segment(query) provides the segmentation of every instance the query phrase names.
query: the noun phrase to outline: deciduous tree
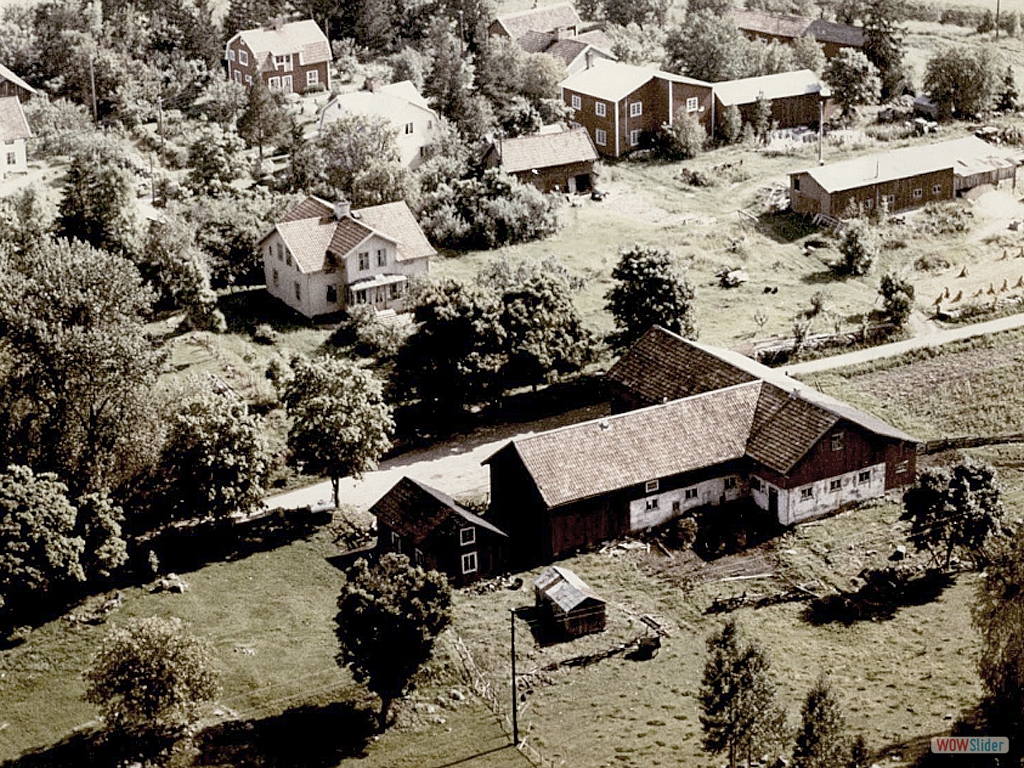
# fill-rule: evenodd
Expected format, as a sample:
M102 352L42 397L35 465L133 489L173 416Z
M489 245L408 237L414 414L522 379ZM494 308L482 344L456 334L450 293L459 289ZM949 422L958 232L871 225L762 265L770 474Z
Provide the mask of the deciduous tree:
M382 731L386 728L391 703L405 693L411 679L432 654L435 639L451 620L451 591L445 575L411 565L405 555L386 553L374 567L360 558L349 571L338 602L336 632L340 647L338 663L349 668L357 681L362 682L382 699L378 723Z
M628 347L655 324L692 339L697 336L693 316L694 287L685 274L676 267L672 255L664 249L635 245L631 248L623 250L611 276L616 283L605 295L607 308L614 318L616 330L610 337L611 343L618 347Z
M246 107L238 119L237 126L238 133L250 146L254 145L258 147L259 158L262 162L264 146L279 141L288 134L291 124L289 118L274 95L266 88L262 77L258 77L248 91Z
M940 118L947 119L954 117L968 118L982 115L992 107L999 79L994 58L988 48L949 47L931 57L926 64L924 85L937 105Z
M394 428L391 407L384 401L382 384L373 374L348 361L330 357L323 357L313 360L298 358L294 366L294 375L284 389L283 398L291 423L288 434L288 445L292 460L304 473L327 475L331 480L335 507L339 502L339 484L341 478L350 475L357 479L365 472L375 469L379 458L392 446L389 437Z
M893 273L887 273L881 277L879 292L882 299L884 310L897 327L902 327L912 312L915 292L914 286L908 280Z
M880 254L881 246L877 234L870 224L862 219L855 219L850 221L844 230L839 246L842 259L837 268L843 273L858 276L866 274Z
M665 42L666 59L665 69L709 82L720 82L746 76L746 52L748 41L728 18L708 11L700 11L688 15L685 23L668 31Z
M841 705L829 680L825 675L821 675L807 695L801 711L801 725L797 735L793 758L793 768L846 768L851 755L844 716Z
M857 105L877 103L880 93L880 82L876 68L861 51L845 48L828 62L824 69L823 78L830 86L835 103L840 107L844 118L849 118Z

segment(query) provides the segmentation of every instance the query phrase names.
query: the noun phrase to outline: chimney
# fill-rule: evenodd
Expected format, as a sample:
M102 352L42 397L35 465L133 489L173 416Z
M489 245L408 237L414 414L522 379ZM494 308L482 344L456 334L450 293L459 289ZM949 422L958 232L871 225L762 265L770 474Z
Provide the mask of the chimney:
M278 16L274 18L271 26L275 31L279 31L283 28L284 22L283 16Z
M339 220L350 215L351 211L351 203L348 201L336 201L333 205L333 214L335 219Z
M576 36L574 27L559 27L554 32L554 40L559 41L572 38Z
M367 77L364 82L363 90L368 91L372 93L376 93L378 89L378 84L376 78L372 77Z
M591 69L593 65L594 54L592 48L587 48L585 55L586 69Z

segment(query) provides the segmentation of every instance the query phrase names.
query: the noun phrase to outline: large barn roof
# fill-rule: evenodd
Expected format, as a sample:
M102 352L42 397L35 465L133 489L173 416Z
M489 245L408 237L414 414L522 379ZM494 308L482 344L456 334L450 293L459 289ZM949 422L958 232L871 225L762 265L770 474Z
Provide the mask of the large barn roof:
M565 3L507 14L499 16L495 20L513 40L517 40L530 31L551 32L561 28L570 27L578 27L582 22L576 11L571 4Z
M768 35L781 38L795 38L810 34L820 43L830 43L858 47L862 46L864 37L862 28L851 25L792 15L772 13L767 11L734 9L729 15L736 27L742 31Z
M805 69L795 71L722 82L714 84L715 97L725 106L748 104L755 102L759 97L769 100L802 96L812 94L828 95L828 88L821 83L814 71Z
M571 130L552 133L542 133L500 140L496 145L500 156L502 168L509 174L582 162L594 161L598 159L597 152L586 128L577 128Z

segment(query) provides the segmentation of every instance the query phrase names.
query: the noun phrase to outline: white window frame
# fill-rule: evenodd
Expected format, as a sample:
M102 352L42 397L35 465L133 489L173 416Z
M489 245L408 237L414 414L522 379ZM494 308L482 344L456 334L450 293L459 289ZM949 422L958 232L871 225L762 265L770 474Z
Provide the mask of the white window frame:
M290 75L283 75L281 79L281 86L282 90L290 92L293 91L294 85L293 76L289 74Z
M601 101L595 101L595 115L599 117L607 117L607 106L605 102Z
M638 117L642 116L643 112L643 105L642 101L638 101L630 103L629 108L629 117Z
M913 199L917 200L923 198L923 188L915 188L912 193Z
M595 144L602 147L607 145L607 132L602 129L595 129Z
M933 195L937 195L941 194L942 190L942 186L939 184L935 184L937 185L933 185L932 190Z
M272 91L277 91L281 90L281 78L276 76L268 78L268 89Z
M246 75L245 78L245 83L248 85L252 85L253 81L252 75Z
M233 78L237 83L241 84L242 82L242 74L240 71L236 70L233 73Z
M836 492L842 490L842 478L830 480L829 492Z
M858 483L861 484L865 483L870 482L871 476L871 470L860 471L858 478Z
M358 255L358 267L359 271L367 271L370 267L370 255L368 251L366 252L360 252Z
M640 138L642 131L638 129L630 130L629 137L629 141L631 146L639 146L640 142Z
M698 499L698 487L691 487L684 490L684 500Z
M699 111L699 101L698 97L688 97L686 100L686 109L687 113Z
M476 530L475 526L468 526L460 528L459 534L460 542L460 546L468 546L476 543Z
M236 54L235 49L231 48L229 48L229 61L231 62L235 62L236 60Z
M576 110L580 110L582 107L582 102L581 97L577 94L571 94L571 107Z
M891 194L887 195L883 195L883 199L886 203L890 212L891 212L895 203L895 195Z
M814 491L813 487L810 487L801 489L800 494L800 502L811 500L814 498Z
M315 69L306 71L306 82L307 86L310 86L319 84L319 71Z
M477 551L465 553L461 556L461 571L463 575L474 573L478 572L478 562Z
M651 493L659 491L659 479L654 479L646 482L645 487L645 493Z
M238 63L243 66L248 66L248 55L247 51L243 50L238 50Z
M844 432L838 432L832 434L830 438L830 446L832 451L842 451L844 448Z

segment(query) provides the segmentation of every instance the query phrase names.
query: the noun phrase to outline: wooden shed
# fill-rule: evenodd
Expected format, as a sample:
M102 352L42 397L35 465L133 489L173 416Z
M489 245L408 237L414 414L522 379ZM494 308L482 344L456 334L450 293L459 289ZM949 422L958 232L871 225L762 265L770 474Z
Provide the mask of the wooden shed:
M557 566L549 566L534 581L536 603L540 613L557 634L570 638L603 631L606 623L605 601L600 598L571 570Z

